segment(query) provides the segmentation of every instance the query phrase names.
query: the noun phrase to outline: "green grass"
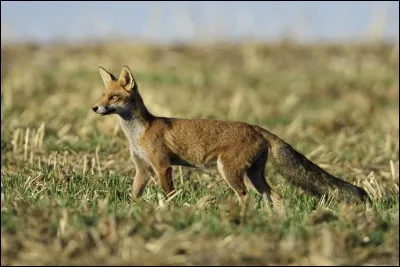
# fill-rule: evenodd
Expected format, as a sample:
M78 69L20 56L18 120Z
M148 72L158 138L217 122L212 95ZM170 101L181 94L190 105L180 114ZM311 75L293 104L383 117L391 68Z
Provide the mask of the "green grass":
M1 265L33 264L38 265L95 265L287 265L344 265L367 264L382 265L399 263L399 223L398 60L386 52L391 47L362 45L353 47L331 46L286 46L258 45L254 47L226 46L206 52L202 49L188 46L178 51L173 47L146 47L136 44L111 44L79 47L79 54L69 46L31 48L27 45L4 47L2 63L12 67L2 72L1 203ZM132 69L147 107L156 115L192 118L212 118L244 121L261 125L275 133L329 172L366 189L373 199L373 206L351 205L315 198L290 185L276 172L271 163L267 164L267 179L284 201L282 208L268 209L260 196L252 191L249 205L244 209L238 206L235 194L215 170L203 171L177 167L172 170L177 195L167 202L160 187L151 181L140 199L132 200L130 190L135 171L130 159L127 142L114 117L98 117L91 110L91 106L102 96L103 84L97 70L99 64L116 74L124 64ZM40 59L44 49L51 60Z

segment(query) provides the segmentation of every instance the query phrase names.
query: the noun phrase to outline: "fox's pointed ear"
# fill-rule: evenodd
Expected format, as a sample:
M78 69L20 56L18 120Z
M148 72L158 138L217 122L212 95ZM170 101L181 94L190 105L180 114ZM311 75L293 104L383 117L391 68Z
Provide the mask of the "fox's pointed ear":
M106 87L107 87L109 83L113 80L117 80L116 79L111 73L107 72L104 68L100 67L99 66L99 71L105 86Z
M131 72L127 66L124 66L122 69L118 80L121 85L122 86L128 91L129 91L134 87L135 83L135 81Z

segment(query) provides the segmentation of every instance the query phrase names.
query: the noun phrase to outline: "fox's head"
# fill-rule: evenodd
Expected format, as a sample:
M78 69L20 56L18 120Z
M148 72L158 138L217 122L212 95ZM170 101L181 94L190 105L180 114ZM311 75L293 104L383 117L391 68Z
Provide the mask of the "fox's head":
M103 94L103 98L92 107L93 111L97 113L102 115L117 114L123 117L131 114L134 107L134 91L137 90L137 86L132 74L128 67L124 66L117 80L111 73L107 72L104 68L100 67L99 68L100 73L105 86L105 90Z

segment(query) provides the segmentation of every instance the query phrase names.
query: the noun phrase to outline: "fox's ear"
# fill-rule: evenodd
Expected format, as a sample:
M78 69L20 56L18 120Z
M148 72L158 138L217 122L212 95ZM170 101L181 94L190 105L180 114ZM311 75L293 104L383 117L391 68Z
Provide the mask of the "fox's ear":
M131 72L127 66L124 66L121 71L118 82L128 91L129 91L134 87L135 83L135 81Z
M105 86L106 87L107 87L109 83L113 80L117 80L116 79L111 73L107 72L104 68L100 67L99 66L99 71L100 73Z

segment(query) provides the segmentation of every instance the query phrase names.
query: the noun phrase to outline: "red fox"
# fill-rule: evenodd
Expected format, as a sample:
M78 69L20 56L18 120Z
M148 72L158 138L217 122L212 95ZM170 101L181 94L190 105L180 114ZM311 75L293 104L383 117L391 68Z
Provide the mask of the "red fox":
M355 200L363 202L372 201L365 190L333 176L309 160L284 141L274 134L260 127L241 122L199 119L185 119L158 117L149 112L144 103L138 89L138 85L128 67L124 65L118 79L101 67L98 68L105 86L104 98L91 108L98 114L104 115L117 114L119 118L121 127L128 140L131 158L136 168L136 172L132 186L132 193L134 198L140 197L149 180L150 175L154 175L168 199L174 191L172 173L172 166L182 166L202 168L216 165L220 174L237 195L240 205L248 196L245 183L254 188L263 198L266 203L272 205L272 189L263 175L268 157L272 160L273 166L291 183L319 197L336 189L340 199Z

